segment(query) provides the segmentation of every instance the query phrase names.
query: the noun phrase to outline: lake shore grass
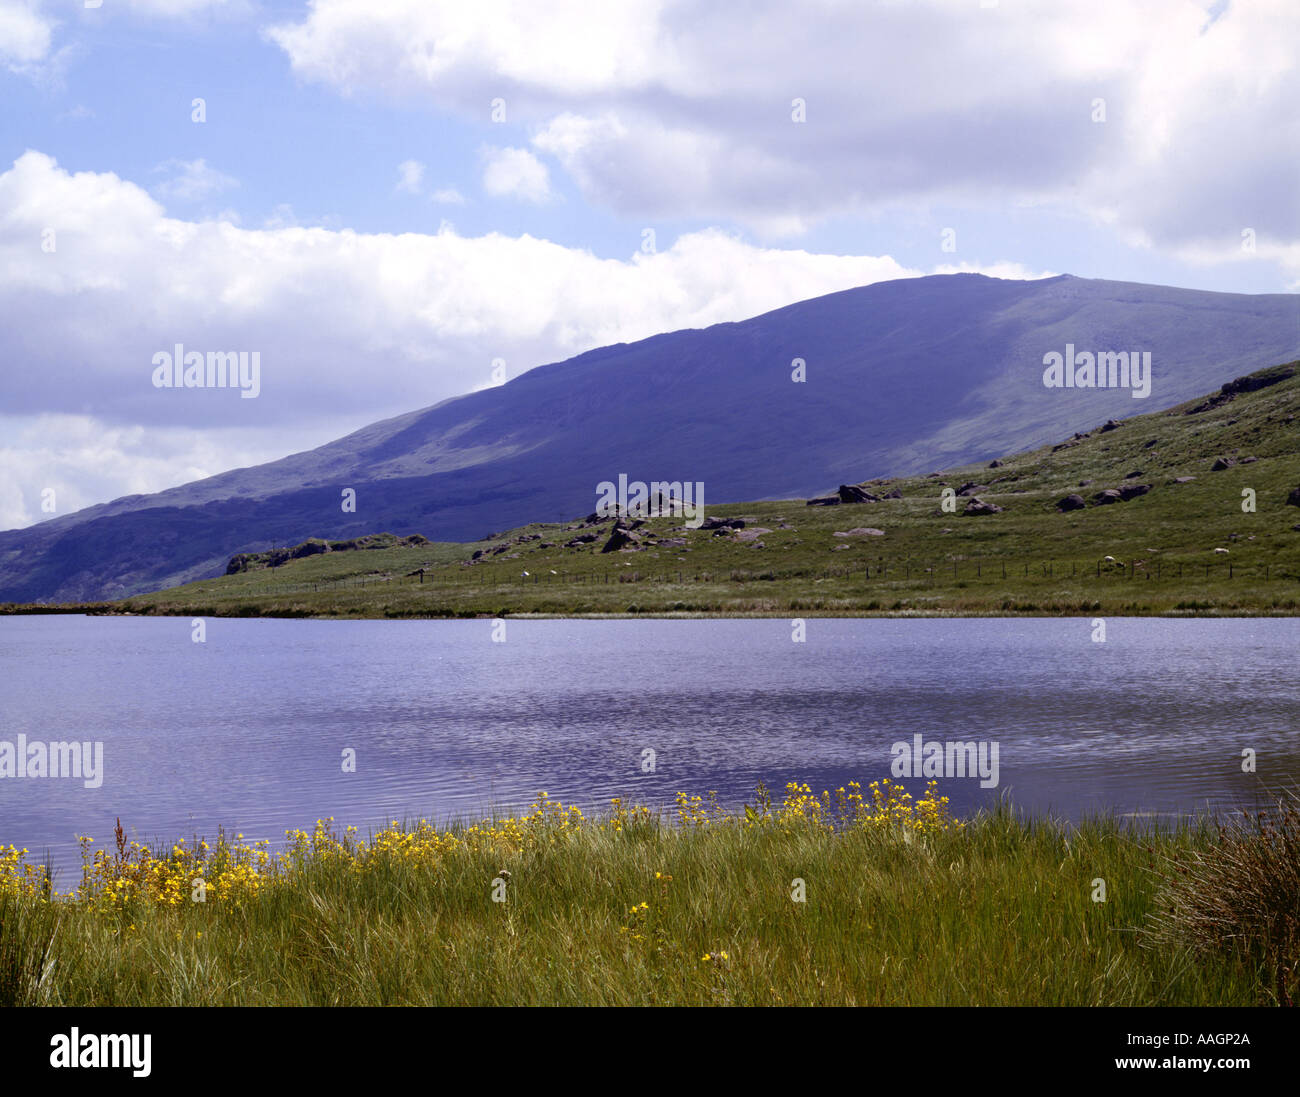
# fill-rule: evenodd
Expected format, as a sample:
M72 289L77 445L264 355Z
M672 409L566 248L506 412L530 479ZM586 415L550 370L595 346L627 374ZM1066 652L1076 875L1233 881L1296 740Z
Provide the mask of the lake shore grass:
M1201 820L1163 829L1098 818L1073 827L999 810L956 822L934 787L915 801L887 783L817 795L803 785L735 811L680 793L675 814L615 803L595 820L544 797L525 815L448 828L396 824L366 838L322 820L311 832L293 831L283 852L224 838L149 852L120 836L116 847L88 853L82 881L68 896L51 892L41 870L14 852L0 853L0 1004L91 1005L1194 1005L1270 1005L1294 998L1296 938L1267 938L1277 920L1270 893L1295 903L1295 813L1248 832Z

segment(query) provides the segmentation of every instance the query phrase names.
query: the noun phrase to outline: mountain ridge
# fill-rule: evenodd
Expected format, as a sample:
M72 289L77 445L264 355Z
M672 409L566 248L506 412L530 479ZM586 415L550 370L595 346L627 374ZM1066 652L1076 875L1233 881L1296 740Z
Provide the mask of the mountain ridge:
M319 536L347 538L382 529L461 541L527 521L564 518L590 509L595 484L625 471L637 478L705 481L712 500L804 497L863 476L899 475L1028 448L1111 418L1172 406L1241 375L1297 355L1297 295L1224 294L1061 275L1032 282L956 273L878 283L786 305L755 317L602 347L537 367L506 383L366 425L321 447L145 496L129 496L0 536L0 601L117 597L218 573L231 556ZM1115 390L1057 392L1041 386L1042 355L1068 343L1095 349L1151 349L1157 367L1151 404ZM357 491L358 514L342 513L338 497L347 486ZM807 382L791 382L793 360L806 362Z

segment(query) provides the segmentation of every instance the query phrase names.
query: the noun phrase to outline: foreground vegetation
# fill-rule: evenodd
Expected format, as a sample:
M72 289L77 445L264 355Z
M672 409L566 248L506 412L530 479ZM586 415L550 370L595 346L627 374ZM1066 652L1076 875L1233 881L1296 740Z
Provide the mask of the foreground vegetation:
M679 793L675 817L617 802L596 821L542 796L528 815L451 828L395 824L365 840L322 820L311 833L296 830L280 852L223 837L150 852L118 833L115 848L86 852L82 881L62 896L20 850L0 851L0 1004L984 1004L988 1005L1273 1004L1294 997L1300 930L1300 817L1292 808L1236 828L1196 822L1170 831L1137 832L1106 820L1071 828L997 812L957 823L932 784L917 802L887 782L820 795L793 783L776 804L763 791L741 812Z

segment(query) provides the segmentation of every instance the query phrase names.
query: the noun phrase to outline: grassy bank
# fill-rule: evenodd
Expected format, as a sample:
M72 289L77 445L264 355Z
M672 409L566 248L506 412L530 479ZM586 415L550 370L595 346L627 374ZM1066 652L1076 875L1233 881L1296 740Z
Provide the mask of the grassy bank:
M782 800L733 813L681 796L676 819L616 803L597 821L543 798L528 816L447 830L394 826L365 840L322 823L312 833L296 832L282 854L224 840L150 853L126 841L90 857L73 896L50 895L42 873L12 852L0 861L0 1002L51 1004L1187 1004L1270 1004L1295 991L1298 822L1293 812L1269 823L1273 831L1222 832L1207 823L1141 834L1104 821L1069 829L999 813L956 824L935 792L914 803L885 785L858 798L855 786L821 797L791 785ZM196 879L204 879L205 902L192 901Z

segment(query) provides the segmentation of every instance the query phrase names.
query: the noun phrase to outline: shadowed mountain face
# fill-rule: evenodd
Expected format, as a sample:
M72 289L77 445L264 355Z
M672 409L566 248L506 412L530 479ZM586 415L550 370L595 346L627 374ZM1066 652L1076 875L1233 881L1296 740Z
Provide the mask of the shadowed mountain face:
M599 481L703 481L705 503L805 496L872 477L918 473L1035 447L1105 421L1172 406L1253 370L1295 358L1300 347L1300 296L1249 296L1063 277L1030 282L953 274L881 283L803 302L748 320L608 347L532 371L504 385L369 426L318 449L147 496L132 496L0 536L0 601L75 600L116 597L218 574L232 555L320 537L345 538L381 530L465 541L530 521L561 520L594 509ZM1043 355L1079 352L1151 352L1151 396L1137 400L1129 388L1046 388ZM356 490L356 513L340 509L344 488ZM792 381L792 360L806 362L806 381Z

